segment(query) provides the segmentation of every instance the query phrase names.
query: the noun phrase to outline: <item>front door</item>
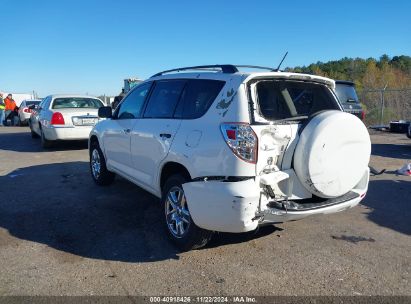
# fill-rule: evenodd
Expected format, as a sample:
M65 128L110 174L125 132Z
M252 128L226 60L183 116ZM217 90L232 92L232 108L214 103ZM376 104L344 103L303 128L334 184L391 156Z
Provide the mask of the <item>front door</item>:
M151 86L151 83L144 83L136 88L127 95L118 107L112 119L108 122L103 138L108 167L116 170L128 176L133 177L133 168L130 153L131 133L135 125L139 123L138 120L141 114L145 100Z

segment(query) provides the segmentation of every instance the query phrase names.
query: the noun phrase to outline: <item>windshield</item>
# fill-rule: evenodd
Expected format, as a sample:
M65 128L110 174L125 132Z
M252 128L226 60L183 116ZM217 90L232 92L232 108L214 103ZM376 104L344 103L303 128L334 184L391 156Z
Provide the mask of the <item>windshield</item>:
M260 113L266 120L276 120L302 118L307 117L317 112L324 110L340 110L335 98L328 88L321 84L296 81L274 80L265 80L257 83L257 95Z
M359 103L358 97L356 93L355 87L351 85L343 84L336 83L336 94L340 102L343 103L350 102Z
M91 108L95 109L99 108L103 106L102 102L99 100L94 98L72 97L66 97L64 98L58 98L54 99L53 105L52 108L54 109L75 108Z

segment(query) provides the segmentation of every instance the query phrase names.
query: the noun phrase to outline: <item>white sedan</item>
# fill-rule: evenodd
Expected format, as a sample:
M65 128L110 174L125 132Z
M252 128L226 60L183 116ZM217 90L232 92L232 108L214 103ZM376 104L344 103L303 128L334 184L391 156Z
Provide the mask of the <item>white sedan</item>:
M98 109L104 105L102 101L95 97L84 95L50 95L43 99L38 108L34 110L29 120L29 126L31 131L32 137L40 137L44 148L50 147L55 141L66 140L87 140L92 127L99 121L98 114Z
M24 100L20 105L18 112L19 125L27 124L32 112L34 108L40 104L41 100Z

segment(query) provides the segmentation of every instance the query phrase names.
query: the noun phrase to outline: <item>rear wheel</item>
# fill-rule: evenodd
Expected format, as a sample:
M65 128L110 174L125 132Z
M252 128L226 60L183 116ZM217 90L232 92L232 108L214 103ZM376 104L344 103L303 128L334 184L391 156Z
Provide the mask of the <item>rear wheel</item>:
M179 174L169 177L163 187L162 202L165 212L165 224L168 235L172 242L183 251L200 248L206 245L211 238L212 232L196 226L191 217L182 185L188 179Z
M104 156L97 142L92 142L90 150L90 168L92 177L95 183L101 186L106 186L111 184L114 180L115 174L107 170L106 163Z
M30 119L28 123L30 129L31 137L33 138L37 138L39 137L38 134L33 131L32 126L30 122Z
M41 143L42 147L47 149L52 147L53 145L53 141L47 140L43 131L41 127L40 131L41 133Z

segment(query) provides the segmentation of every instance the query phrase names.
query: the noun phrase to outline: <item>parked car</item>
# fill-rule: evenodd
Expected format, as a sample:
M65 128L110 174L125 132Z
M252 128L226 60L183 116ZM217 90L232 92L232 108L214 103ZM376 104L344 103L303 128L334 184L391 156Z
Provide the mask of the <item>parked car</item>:
M411 122L408 127L407 136L409 138L411 138Z
M355 88L355 83L348 81L338 80L334 82L336 83L335 91L338 98L342 106L344 111L354 115L358 117L363 121L365 117L365 113L359 101Z
M163 221L170 239L182 249L187 250L204 246L215 231L238 233L255 230L257 226L301 219L309 215L334 213L356 206L366 194L369 180L369 162L371 147L368 131L360 119L343 111L333 92L336 84L333 80L317 76L273 71L243 73L233 64L184 68L161 72L138 85L127 94L113 114L110 106L99 109L99 116L107 119L98 123L90 133L89 146L91 176L98 185L109 185L118 174L160 198L164 212Z
M34 108L40 104L41 100L24 100L20 105L18 112L18 124L20 125L24 125L28 124L28 119L29 121L32 112Z
M31 109L34 110L29 120L29 124L32 137L40 137L43 148L51 147L54 142L64 140L87 140L92 127L99 121L98 115L98 109L103 106L103 102L99 99L95 97L84 95L50 95L42 100L37 109Z

